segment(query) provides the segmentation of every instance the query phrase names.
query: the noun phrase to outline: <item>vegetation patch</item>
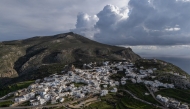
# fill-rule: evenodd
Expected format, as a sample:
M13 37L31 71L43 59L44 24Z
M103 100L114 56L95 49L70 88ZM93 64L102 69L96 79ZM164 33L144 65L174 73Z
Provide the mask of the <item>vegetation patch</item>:
M163 89L159 91L155 94L158 95L159 94L163 96L173 98L179 100L183 102L189 103L190 105L190 90L185 89L187 90L183 89Z
M145 95L145 93L149 93L148 89L146 88L144 84L137 84L126 82L128 83L124 86L123 87L130 91L132 93L139 98L152 103L160 105L159 104L151 95Z
M131 96L128 94L127 94L123 97L122 97L118 105L119 105L119 108L117 109L157 109L157 108L152 106L139 101L135 99Z
M33 81L26 81L22 82L16 83L12 85L10 85L1 89L0 90L0 95L1 97L11 92L16 91L20 89L26 88L31 84L35 82Z
M133 98L132 96L127 93L123 91L119 91L118 93L114 94L112 93L102 97L101 98L100 96L101 100L102 101L91 104L84 109L157 109L157 108L151 105L146 104Z
M12 104L14 103L11 101L3 101L5 102L0 102L0 107L8 107Z
M23 103L18 106L30 106L30 101L27 101Z
M124 71L119 71L119 72L110 76L110 78L116 80L116 81L120 81L122 77L124 77L126 75Z
M74 83L74 86L77 87L85 86L87 84L83 83Z
M114 107L106 102L107 101L101 101L91 104L87 107L84 109L114 109Z

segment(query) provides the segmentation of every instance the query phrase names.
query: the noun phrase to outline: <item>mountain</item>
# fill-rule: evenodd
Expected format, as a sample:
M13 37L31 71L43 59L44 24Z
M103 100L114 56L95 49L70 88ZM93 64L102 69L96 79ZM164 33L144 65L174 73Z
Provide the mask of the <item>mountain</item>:
M1 52L0 53L0 84L3 85L7 84L11 82L20 81L28 79L35 79L41 77L44 75L48 75L48 73L56 73L57 65L59 70L64 66L59 66L77 62L77 63L94 62L94 61L98 62L106 60L127 60L133 62L141 58L140 56L134 53L131 48L126 48L108 45L103 44L93 41L82 36L72 32L60 34L52 36L41 36L33 37L28 39L22 40L9 41L1 42L0 45ZM48 71L52 67L55 71Z
M39 97L39 90L40 91L48 89L45 93L53 98L59 96L64 93L73 93L78 92L86 96L82 101L81 104L85 104L84 99L87 101L92 98L90 91L95 93L95 102L87 102L85 109L99 108L120 109L134 108L151 109L164 108L169 106L173 108L188 106L190 102L190 75L188 74L178 67L170 63L156 59L145 59L136 54L129 48L107 45L96 42L74 33L71 32L67 33L51 36L38 36L23 40L7 41L0 43L0 107L6 107L12 105L15 98L15 103L20 99L25 99L26 102L21 103L17 108L25 108L33 101L21 96L28 96L29 93ZM65 101L74 106L78 105L78 102L74 101L73 97L78 97L78 94L73 94L74 96L67 96ZM95 67L101 72L94 74L95 69L92 68ZM162 101L159 97L166 98L169 102ZM49 100L45 103L50 104L53 100ZM57 104L51 106L57 107ZM68 87L73 89L69 90L68 91ZM100 92L98 97L97 91ZM50 79L42 79L46 77ZM49 81L52 83L50 87ZM86 90L87 94L83 94ZM35 102L39 102L36 98ZM182 105L176 105L176 103L180 104ZM109 62L105 62L107 59ZM86 70L86 68L91 70ZM40 97L42 97L41 93ZM67 72L72 71L74 72Z

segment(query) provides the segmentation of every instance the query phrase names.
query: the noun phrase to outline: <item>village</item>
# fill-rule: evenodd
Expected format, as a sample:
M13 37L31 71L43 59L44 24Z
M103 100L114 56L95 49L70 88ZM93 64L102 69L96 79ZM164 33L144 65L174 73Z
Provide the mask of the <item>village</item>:
M20 90L19 89L16 93L15 91L15 96L17 96L14 101L15 104L19 104L25 102L25 101L29 101L31 106L45 105L50 104L62 103L68 99L68 98L77 99L87 97L91 95L94 95L105 96L110 93L116 93L119 89L118 87L123 85L127 85L126 81L130 81L135 84L137 83L141 83L149 87L150 87L151 91L155 92L159 90L159 87L168 88L175 88L174 84L170 83L163 83L157 80L147 80L143 78L149 77L153 79L157 77L152 74L158 69L156 68L148 69L144 69L143 66L138 70L133 63L127 62L112 62L106 61L100 66L95 66L97 67L92 66L97 63L94 63L84 64L85 69L81 69L75 68L68 71L62 71L62 75L54 74L48 77L41 79L36 80L34 84L31 84L28 88ZM172 102L172 100L163 98L161 95L157 95L157 97L156 98L162 102L164 102L166 106L171 106L177 108L182 107L184 107L180 109L189 109L188 105L184 104L175 105L176 103L177 102ZM109 77L112 75L119 73L119 72L123 72L126 74L118 81L117 81ZM178 74L174 74L180 76L184 78L186 78L183 76Z

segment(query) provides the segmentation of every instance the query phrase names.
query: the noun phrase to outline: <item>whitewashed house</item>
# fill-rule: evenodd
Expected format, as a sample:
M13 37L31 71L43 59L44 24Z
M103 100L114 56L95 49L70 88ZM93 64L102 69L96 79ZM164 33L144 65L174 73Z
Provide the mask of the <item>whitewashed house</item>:
M39 96L36 96L37 101L38 100L41 99L41 96L37 95Z
M107 85L103 85L104 88L107 88Z
M60 98L59 101L59 102L63 103L61 102L64 102L64 98Z
M132 78L131 81L134 83L138 82L136 80Z
M186 79L188 77L185 76L181 76L181 78Z
M116 86L115 83L111 82L109 82L109 85L112 87Z
M153 70L151 69L147 69L147 72L150 74L154 73L153 72Z
M40 106L41 105L42 105L47 102L46 101L45 99L39 99Z
M47 95L47 92L43 91L39 93L41 94L39 95L41 95L43 98L46 93Z
M23 102L26 101L26 98L22 97L17 97L17 99L16 97L14 101L17 103Z
M179 109L189 109L189 106L186 104L181 104L179 107Z
M156 97L159 101L160 100L162 96L161 95L157 95Z
M32 106L36 106L39 105L39 101L33 100L31 101L30 102L31 107Z
M48 94L46 94L46 96L45 94L43 98L47 101L49 101L51 98L52 97Z
M162 102L167 103L169 101L168 98L164 97L162 97L161 100Z
M138 83L142 83L143 81L141 78L137 78L136 82Z
M157 95L156 98L164 103L166 103L170 100L168 98L164 97L160 96L162 95Z
M108 94L108 90L101 90L101 96L104 96Z
M167 84L167 87L170 88L174 88L174 85L172 84Z
M78 95L76 95L80 98L84 98L85 96L85 94L81 93Z
M111 91L111 92L116 93L117 92L117 88L113 88Z
M117 81L115 81L115 85L119 86L120 83Z
M123 78L122 76L121 81L126 81L128 79L124 77Z
M122 65L118 65L117 67L119 70L117 71L123 71L124 70Z
M127 77L135 78L137 75L134 73L129 73L131 74L126 74Z
M147 74L146 70L139 70L140 74Z
M112 70L112 73L115 74L118 72L116 70Z

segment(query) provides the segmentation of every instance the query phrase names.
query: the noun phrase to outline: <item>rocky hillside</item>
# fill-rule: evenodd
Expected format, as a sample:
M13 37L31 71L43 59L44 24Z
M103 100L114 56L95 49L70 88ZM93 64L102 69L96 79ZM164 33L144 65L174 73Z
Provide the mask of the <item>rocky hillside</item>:
M60 34L52 36L39 36L23 40L21 40L1 42L0 45L1 52L0 53L0 84L2 85L11 80L10 78L17 78L22 77L23 80L24 78L25 77L30 78L30 77L34 71L36 71L40 68L44 68L44 66L50 66L60 64L67 64L75 62L81 62L81 63L85 62L109 60L126 60L134 62L135 61L141 58L139 56L133 52L130 48L126 48L108 45L102 44L88 39L84 37L74 33L70 32L71 33Z

